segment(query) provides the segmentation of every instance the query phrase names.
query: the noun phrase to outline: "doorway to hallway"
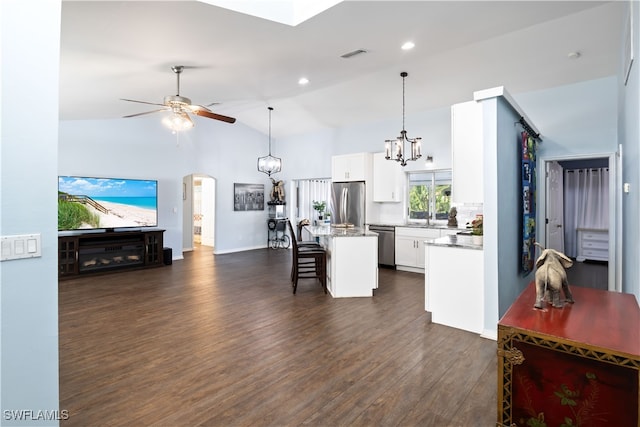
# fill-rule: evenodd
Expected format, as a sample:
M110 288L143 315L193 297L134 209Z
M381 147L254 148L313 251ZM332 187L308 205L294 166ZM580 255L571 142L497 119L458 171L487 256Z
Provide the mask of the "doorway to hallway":
M574 260L574 266L566 270L571 284L610 290L619 290L620 284L616 274L616 229L617 219L615 214L616 198L616 173L615 154L586 157L571 157L552 159L543 159L544 182L542 193L539 197L543 219L540 238L544 238L544 246L563 252Z
M196 245L213 248L215 245L215 223L216 179L208 175L198 174L193 174L183 177L183 250L188 251L193 250Z

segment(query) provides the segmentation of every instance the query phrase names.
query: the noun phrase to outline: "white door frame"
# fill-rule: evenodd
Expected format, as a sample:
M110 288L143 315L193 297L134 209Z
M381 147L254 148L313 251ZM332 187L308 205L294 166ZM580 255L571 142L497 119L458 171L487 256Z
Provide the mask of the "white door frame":
M545 248L550 248L565 253L564 230L564 195L562 190L564 178L563 176L564 168L556 161L547 161L545 164L545 185L547 190L545 200L546 204L545 215ZM552 192L548 190L553 186L558 187L560 191Z
M617 249L620 245L617 243L622 233L622 223L616 213L617 202L620 197L620 186L616 184L621 182L620 171L618 165L618 158L617 153L611 152L583 155L572 155L548 157L540 157L537 184L539 190L538 199L539 207L537 215L537 223L541 225L537 230L538 239L544 239L541 243L546 247L547 226L546 221L547 180L546 177L547 163L553 161L561 161L584 160L598 158L607 158L610 176L609 183L609 241L608 290L622 292L620 270L621 272L621 257Z
M192 251L194 247L193 231L194 227L193 214L193 180L197 177L213 179L214 185L214 209L214 215L212 227L214 231L213 246L215 247L216 234L215 231L215 206L217 199L217 182L216 178L207 174L194 173L183 177L183 247L183 251Z

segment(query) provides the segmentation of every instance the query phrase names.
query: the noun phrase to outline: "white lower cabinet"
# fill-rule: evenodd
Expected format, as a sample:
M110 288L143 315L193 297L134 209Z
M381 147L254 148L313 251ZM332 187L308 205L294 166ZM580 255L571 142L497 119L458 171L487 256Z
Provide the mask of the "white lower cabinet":
M609 257L608 252L609 245L608 230L600 229L579 229L577 231L577 255L576 260L582 262L587 259L591 260L608 261Z
M395 228L395 258L397 268L406 270L420 272L424 269L424 240L437 238L441 237L441 230L434 228L398 227Z
M484 259L483 250L429 245L426 250L425 289L425 310L432 313L432 322L481 334L487 334L493 331L485 331L484 324L485 315L484 306L485 295L484 282Z

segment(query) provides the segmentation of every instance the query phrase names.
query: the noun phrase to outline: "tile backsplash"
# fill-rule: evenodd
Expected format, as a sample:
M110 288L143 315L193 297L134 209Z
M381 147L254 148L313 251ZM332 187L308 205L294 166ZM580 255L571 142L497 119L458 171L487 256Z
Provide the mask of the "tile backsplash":
M458 228L465 228L467 223L470 223L474 219L477 214L483 214L483 204L479 203L452 203L452 207L456 207L457 213Z

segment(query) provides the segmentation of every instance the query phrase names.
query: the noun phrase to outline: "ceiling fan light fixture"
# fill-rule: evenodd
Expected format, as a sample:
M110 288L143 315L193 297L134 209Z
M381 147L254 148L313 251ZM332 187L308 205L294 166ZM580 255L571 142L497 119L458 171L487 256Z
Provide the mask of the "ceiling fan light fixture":
M187 113L183 112L172 112L165 116L162 121L164 125L170 129L174 132L176 132L188 130L194 127L194 123Z
M176 74L176 80L177 86L176 95L165 96L162 104L151 102L120 98L125 101L127 101L158 106L162 108L151 111L122 116L125 118L135 117L158 112L169 111L170 113L164 117L162 121L164 125L173 131L173 133L190 129L194 126L194 122L187 113L191 113L196 115L229 123L235 123L236 119L232 117L224 116L213 112L206 107L199 105L191 105L191 99L180 95L180 75L185 67L178 65L172 67L172 71Z
M258 171L262 172L270 176L281 171L282 167L282 161L281 159L271 155L271 112L273 111L273 107L268 107L269 113L269 152L268 156L259 157L257 163L257 167Z

